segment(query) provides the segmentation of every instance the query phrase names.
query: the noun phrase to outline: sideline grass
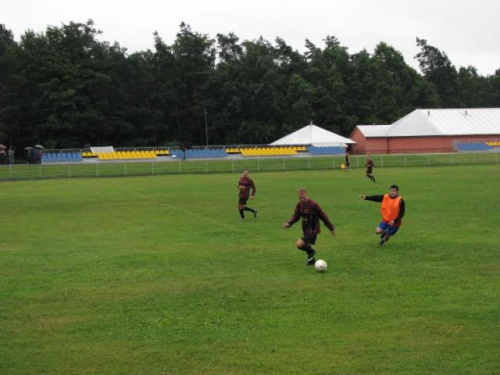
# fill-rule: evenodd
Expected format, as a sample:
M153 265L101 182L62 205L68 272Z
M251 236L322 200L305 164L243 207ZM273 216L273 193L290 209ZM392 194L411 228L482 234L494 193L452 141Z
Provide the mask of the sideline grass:
M330 155L328 156L300 157L284 157L225 159L211 159L175 160L154 162L129 161L89 163L85 162L53 164L47 163L36 165L10 165L0 167L0 181L60 178L137 176L195 174L233 173L247 167L256 172L296 171L307 170L339 170L344 160L344 155ZM372 155L376 168L405 167L425 167L493 164L498 165L500 161L500 152L485 152L481 153L416 154L410 155L404 154ZM364 168L366 160L366 155L351 155L351 169Z
M239 223L236 207L238 174L169 176L12 182L2 183L2 226L0 244L0 373L13 374L462 374L496 374L499 367L500 238L499 169L498 165L428 168L393 168L376 170L377 184L371 183L360 169L351 172L329 171L251 173L258 187L257 198L250 203L259 209L259 218ZM305 256L293 247L301 232L298 224L286 231L280 226L293 212L298 187L308 187L311 197L319 202L337 226L338 236L321 233L317 245L318 257L327 260L330 269L322 275L303 265ZM382 248L373 232L379 220L379 205L358 199L359 194L385 193L391 183L398 183L407 202L407 215L400 233Z

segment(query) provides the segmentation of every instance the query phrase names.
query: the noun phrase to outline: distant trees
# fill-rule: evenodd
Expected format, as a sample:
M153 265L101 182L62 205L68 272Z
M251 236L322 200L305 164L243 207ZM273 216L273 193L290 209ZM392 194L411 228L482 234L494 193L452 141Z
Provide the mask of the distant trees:
M347 136L357 124L389 124L417 107L500 107L500 70L493 76L481 77L474 67L456 69L446 55L422 39L415 40L421 51L415 56L420 65L421 75L406 64L401 54L382 41L371 55L365 50L352 54L333 36L327 36L321 48L306 40L304 54L295 51L280 37L273 44L261 38L242 42L233 33L216 35L215 39L191 30L190 26L182 23L173 45L167 45L155 32L154 49L130 54L116 43L100 42L99 33L90 19L85 23L71 23L57 27L48 27L44 33L25 32L17 43L8 29L0 24L0 143L8 143L20 148L38 143L50 148L80 148L87 144L100 145L132 146L184 144L204 145L207 139L207 127L211 144L267 143L303 126L311 121L325 128Z

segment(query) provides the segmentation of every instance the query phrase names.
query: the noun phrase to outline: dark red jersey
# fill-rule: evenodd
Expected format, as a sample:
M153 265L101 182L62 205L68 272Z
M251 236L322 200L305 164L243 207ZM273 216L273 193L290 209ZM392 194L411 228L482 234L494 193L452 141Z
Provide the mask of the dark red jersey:
M366 173L371 174L373 172L374 162L370 159L368 159L365 165L366 169L367 167Z
M330 231L334 230L334 224L330 220L325 212L321 208L318 203L312 200L311 198L306 201L299 201L296 206L294 213L287 223L291 226L295 223L301 218L302 224L302 228L303 232L306 237L316 236L320 231L320 225L319 220L323 221L324 225L328 227Z
M256 188L254 183L252 179L248 177L241 177L238 183L239 193L239 198L243 198L247 199L251 196L254 196L256 192Z

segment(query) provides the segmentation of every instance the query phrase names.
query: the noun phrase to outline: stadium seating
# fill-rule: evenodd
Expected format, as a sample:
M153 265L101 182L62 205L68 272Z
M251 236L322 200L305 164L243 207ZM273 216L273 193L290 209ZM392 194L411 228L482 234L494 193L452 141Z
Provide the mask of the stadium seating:
M457 151L485 151L492 150L493 148L485 142L470 142L466 143L458 143L456 146Z
M489 141L491 142L486 142L487 145L491 147L500 147L500 141Z
M170 155L170 151L167 149L159 149L154 151L157 156L168 156Z
M170 155L175 158L197 159L204 158L223 158L228 156L227 152L223 149L189 149L184 152L180 149L170 150Z
M277 156L292 155L296 155L297 151L291 147L257 147L255 148L241 148L240 151L243 156Z
M341 147L332 147L330 146L326 147L322 147L310 146L308 149L311 154L315 155L336 154L343 154L346 150Z
M163 148L144 150L121 150L117 151L112 148L108 150L97 150L91 151L87 149L81 152L54 151L48 152L44 152L42 156L42 162L76 162L84 159L95 158L100 161L156 159L160 156L170 156L174 158L184 159L224 158L232 154L237 154L245 157L274 156L293 156L302 153L317 155L328 154L342 154L344 149L337 147L317 147L295 146L264 146L242 147L237 146L212 148L189 149L184 152L180 149L175 149Z
M99 160L104 160L108 161L117 160L121 160L144 159L157 159L157 154L153 151L116 151L114 152L98 153L97 156Z
M44 152L42 155L42 163L53 162L78 162L82 161L82 154L79 152Z

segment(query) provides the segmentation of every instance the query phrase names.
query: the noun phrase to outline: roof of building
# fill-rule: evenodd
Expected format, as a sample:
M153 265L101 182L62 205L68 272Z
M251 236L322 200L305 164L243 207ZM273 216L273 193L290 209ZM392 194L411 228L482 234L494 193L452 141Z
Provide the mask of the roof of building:
M358 125L357 127L360 131L365 137L386 137L388 131L391 127L391 125Z
M304 145L327 146L342 146L348 144L355 144L355 142L348 138L343 137L327 130L312 124L310 124L275 141L269 145Z
M394 123L387 132L387 137L424 136L439 136L472 135L500 134L500 108L478 109L468 109L418 109L410 113Z
M500 134L500 108L466 108L462 109L417 109L390 125L358 125L357 127L362 134L366 137L409 137L430 136L483 135Z

